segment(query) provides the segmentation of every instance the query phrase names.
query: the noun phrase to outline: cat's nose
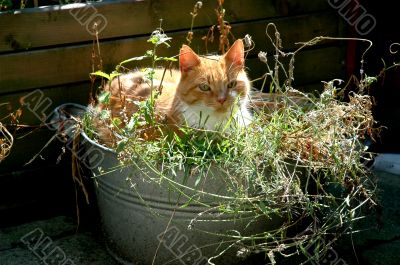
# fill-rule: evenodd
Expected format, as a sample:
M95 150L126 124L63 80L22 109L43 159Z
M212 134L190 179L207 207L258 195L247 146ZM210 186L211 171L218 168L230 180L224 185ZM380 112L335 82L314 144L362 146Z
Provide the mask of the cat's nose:
M228 99L225 97L218 97L217 100L221 105L225 103L224 102Z

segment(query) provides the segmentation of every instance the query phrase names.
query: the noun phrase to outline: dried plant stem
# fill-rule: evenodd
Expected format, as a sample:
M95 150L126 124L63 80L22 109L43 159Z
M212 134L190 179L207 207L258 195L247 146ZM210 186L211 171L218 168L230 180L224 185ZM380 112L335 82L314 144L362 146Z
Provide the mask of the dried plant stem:
M190 13L192 19L191 20L191 24L190 29L187 34L186 40L189 46L190 46L191 42L193 39L193 34L194 21L196 17L198 14L199 8L200 10L203 4L202 1L197 1L193 8L193 11L191 12Z
M12 135L2 123L0 121L0 162L2 161L9 155L14 142L14 139Z

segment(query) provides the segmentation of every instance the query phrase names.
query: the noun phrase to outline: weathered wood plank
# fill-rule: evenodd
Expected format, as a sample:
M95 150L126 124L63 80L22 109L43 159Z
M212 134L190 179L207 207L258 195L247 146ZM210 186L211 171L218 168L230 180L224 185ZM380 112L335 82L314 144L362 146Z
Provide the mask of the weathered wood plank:
M89 80L89 73L92 72L91 59L92 45L80 45L75 46L60 48L5 55L0 57L0 77L0 93L4 93L15 92L39 87L59 85ZM103 61L105 65L113 65L123 59L143 54L150 46L146 42L147 38L136 38L110 42L106 42L101 45Z
M286 17L252 22L240 23L233 25L232 30L233 35L237 38L243 38L246 34L250 34L255 45L254 49L250 51L250 54L256 54L261 50L271 52L273 48L266 34L266 28L269 23L274 23L278 30L282 39L284 50L290 50L300 46L295 43L308 41L318 36L339 36L340 29L338 26L339 19L335 13L329 12L323 12L313 15L301 15L288 18ZM194 38L190 46L197 52L201 54L206 54L205 42L200 38L206 35L209 29L205 28L194 31ZM173 40L172 47L178 50L181 43L186 43L186 32L177 32L171 34ZM214 43L208 43L208 52L216 52L218 49L218 36L216 32ZM273 39L275 33L271 27L268 32ZM168 50L165 49L161 51L168 53Z
M91 85L88 81L84 83L54 87L49 87L36 90L33 90L11 94L4 95L0 97L0 118L3 124L7 124L10 120L7 116L12 112L14 113L20 109L22 113L18 120L20 124L29 125L37 125L41 124L54 108L64 103L70 102L85 105L87 105L89 101L89 93L91 89ZM22 106L21 103L22 99L28 105Z
M336 78L345 78L345 67L344 63L345 59L342 47L329 47L327 48L310 51L306 51L299 53L297 57L295 62L294 77L295 79L293 83L294 86L306 84L316 82L326 81L330 81Z
M33 8L20 11L0 13L0 24L3 28L0 32L0 52L18 50L48 46L89 41L93 40L92 31L93 22L97 22L101 31L100 38L105 39L126 36L140 35L149 33L159 26L159 19L163 18L163 28L167 31L181 30L190 27L191 21L190 13L196 1L179 0L173 1L154 0L150 1L117 1L89 4L74 4L62 6L54 6L43 8ZM255 0L251 1L237 0L225 1L224 7L226 11L226 20L232 23L237 22L302 14L331 9L325 0L312 1L292 0L278 2L271 0ZM216 23L215 11L216 1L203 1L203 5L195 21L195 27L209 26Z
M9 172L30 170L35 168L46 167L50 165L56 165L58 156L62 153L62 149L63 143L55 138L43 151L39 157L30 164L24 165L28 162L40 151L55 134L55 132L48 129L41 129L35 130L31 129L28 134L27 130L23 133L18 133L14 135L14 144L8 157L2 161L0 169L0 175Z
M14 92L41 87L52 86L69 83L87 81L91 69L91 60L92 44L73 46L11 54L0 56L0 94ZM256 46L252 53L256 53L260 50L272 49L266 45L265 28L268 22L275 22L280 30L286 48L291 49L295 47L295 42L309 40L315 36L324 35L336 36L338 31L337 24L332 22L336 17L330 13L323 13L315 16L301 16L240 24L235 25L232 30L233 34L237 37L242 37L247 33L253 36ZM131 57L143 55L145 51L152 47L146 41L148 37L137 37L114 41L105 41L101 43L102 56L104 64L108 70L112 69L118 62ZM173 37L172 48L161 50L159 54L166 55L177 55L181 43L185 42L186 32L177 32L170 35ZM199 38L207 32L207 28L195 31L195 39L191 45L196 52L205 53L204 43ZM216 51L216 44L213 45L208 51ZM141 65L148 64L148 61L137 63Z

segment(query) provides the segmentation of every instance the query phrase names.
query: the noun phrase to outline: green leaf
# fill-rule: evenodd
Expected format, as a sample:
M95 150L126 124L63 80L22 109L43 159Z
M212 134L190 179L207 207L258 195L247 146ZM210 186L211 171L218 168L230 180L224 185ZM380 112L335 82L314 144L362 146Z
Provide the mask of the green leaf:
M121 65L134 61L138 61L148 58L148 56L146 55L143 56L133 57L125 60L119 63L119 65Z
M97 71L93 73L90 74L93 75L103 77L107 79L108 80L110 80L110 76L108 74L101 71Z
M124 150L125 147L127 143L127 141L128 140L124 139L122 140L117 143L116 152L118 153Z
M161 39L157 44L157 45L162 44L167 45L165 46L170 47L170 45L167 41L171 40L173 38L169 37L168 37Z
M147 57L152 57L154 53L152 50L147 50L145 54Z
M350 206L350 199L349 194L345 199L345 204L346 202L347 206Z
M377 82L377 78L375 77L373 77L365 76L365 83L366 81L367 85L371 85L372 83Z
M160 40L159 39L157 35L153 35L146 41L151 43L154 44L158 44L156 43Z
M179 207L181 208L185 208L190 205L190 204L192 200L192 199L191 197L188 201L181 206Z
M105 91L101 93L98 98L99 102L103 104L107 104L105 105L109 104L110 98L111 93L109 91Z
M197 186L200 182L201 178L201 174L200 173L197 177L196 182L195 180L194 186L197 187Z
M150 68L146 68L145 73L145 78L149 80L150 80L154 79L155 71L154 69Z
M153 124L153 120L151 115L149 111L145 111L144 116L145 120L147 124Z
M177 59L172 57L158 57L157 56L156 61L170 61L174 62L178 60Z
M114 71L110 74L110 80L111 80L120 75L121 75L121 73Z
M114 126L119 127L119 124L120 126L122 122L120 118L116 117L114 118L113 118L112 122Z
M110 117L110 112L107 110L102 110L100 113L100 118L102 119L106 119Z
M173 38L167 36L166 34L162 33L158 30L155 31L154 30L151 36L147 41L157 46L161 44L165 44L167 47L171 47L170 46L167 42Z
M132 116L129 122L126 126L126 128L129 132L130 131L134 128L137 123L137 121L136 117L133 116L133 118Z
M260 209L264 214L269 212L267 210L267 209L263 201L260 201L259 204Z
M179 144L183 141L182 140L181 137L176 134L174 134L174 138L178 145Z

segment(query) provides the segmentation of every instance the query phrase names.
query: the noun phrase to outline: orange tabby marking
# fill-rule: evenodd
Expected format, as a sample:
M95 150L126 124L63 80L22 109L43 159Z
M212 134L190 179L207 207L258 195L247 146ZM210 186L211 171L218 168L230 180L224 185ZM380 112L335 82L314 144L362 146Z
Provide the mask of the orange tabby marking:
M244 70L244 48L242 40L237 40L223 56L200 57L189 47L185 45L181 48L179 58L179 70L167 70L162 83L162 92L156 100L156 111L160 117L165 117L167 124L175 126L184 125L212 130L223 128L226 122L231 118L239 125L243 126L251 123L251 115L248 109L248 97L250 89L250 82ZM111 92L110 108L112 117L120 117L125 113L127 119L138 109L132 101L145 100L150 94L150 87L142 72L134 72L117 77L104 89ZM155 87L159 87L164 70L157 68L153 82ZM113 145L115 141L110 140L111 132L100 133L100 139L108 145ZM99 104L99 110L107 107ZM99 125L104 128L104 123Z

